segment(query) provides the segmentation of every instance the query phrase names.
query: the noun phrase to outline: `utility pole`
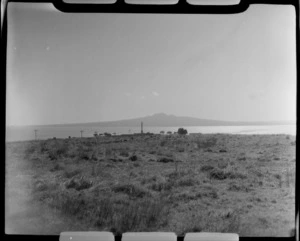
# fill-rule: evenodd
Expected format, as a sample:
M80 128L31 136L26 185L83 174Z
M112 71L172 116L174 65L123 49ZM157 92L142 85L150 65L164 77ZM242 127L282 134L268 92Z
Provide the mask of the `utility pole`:
M143 134L143 122L141 122L141 134Z
M83 132L85 131L81 130L80 133L81 131L81 139L83 136Z
M34 130L35 134L35 140L37 140L37 134L38 130L36 129Z

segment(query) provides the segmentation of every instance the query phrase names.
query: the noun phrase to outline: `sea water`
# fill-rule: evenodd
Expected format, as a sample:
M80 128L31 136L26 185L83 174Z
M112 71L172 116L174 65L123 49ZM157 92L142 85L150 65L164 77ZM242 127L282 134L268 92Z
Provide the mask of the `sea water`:
M141 131L139 126L135 127L112 127L76 125L67 125L63 126L11 126L6 128L6 141L9 142L14 141L35 140L35 129L36 131L37 139L63 138L74 137L80 137L82 132L82 137L92 137L96 131L99 134L107 132L113 134L129 134L140 133ZM210 133L245 134L279 134L296 135L296 125L268 125L264 126L188 126L183 128L187 129L188 133L201 133L205 134ZM144 133L150 132L158 134L163 130L166 134L169 130L173 133L177 131L179 127L146 127L143 128Z

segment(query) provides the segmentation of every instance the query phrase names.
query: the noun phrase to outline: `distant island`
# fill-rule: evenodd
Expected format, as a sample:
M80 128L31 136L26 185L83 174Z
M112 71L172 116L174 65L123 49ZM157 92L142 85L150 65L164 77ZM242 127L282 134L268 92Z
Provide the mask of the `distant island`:
M227 121L206 119L202 119L193 117L189 117L170 115L162 113L155 114L143 117L113 121L96 122L82 123L58 124L48 125L43 126L67 126L65 125L72 126L85 126L114 127L134 127L139 126L142 121L144 126L171 127L177 127L184 126L182 127L193 126L242 126L265 125L294 125L297 123L294 121L270 121L266 122L260 121L251 122L239 121Z

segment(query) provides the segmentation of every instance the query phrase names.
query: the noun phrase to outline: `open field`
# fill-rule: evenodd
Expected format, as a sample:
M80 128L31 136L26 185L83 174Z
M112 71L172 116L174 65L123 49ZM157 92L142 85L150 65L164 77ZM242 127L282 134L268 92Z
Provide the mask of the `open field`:
M242 236L290 236L293 232L295 216L295 137L286 135L238 135L216 134L196 134L187 136L173 135L137 135L85 138L57 139L38 141L14 142L6 144L6 221L14 232L50 233L55 234L69 230L107 230L119 233L130 231L172 231L179 235L189 232L207 231L212 232L235 232Z

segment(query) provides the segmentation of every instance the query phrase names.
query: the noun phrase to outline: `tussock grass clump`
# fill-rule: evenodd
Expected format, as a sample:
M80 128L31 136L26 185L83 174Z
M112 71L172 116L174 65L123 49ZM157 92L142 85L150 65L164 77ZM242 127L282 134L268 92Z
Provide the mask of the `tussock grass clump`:
M194 215L194 217L189 217L187 214L184 225L181 229L181 232L178 232L179 236L183 236L189 232L211 232L234 233L239 233L240 227L240 220L241 218L237 210L228 209L226 210L206 211L202 210Z
M203 165L200 169L200 171L205 172L211 171L215 168L211 165Z
M206 139L198 139L193 142L196 143L197 147L200 149L212 148L212 147L216 146L217 142L217 138L213 137Z
M135 202L130 202L128 206L123 206L118 213L120 214L114 217L113 224L113 229L120 233L131 231L136 231L134 232L143 231L149 231L153 230L159 226L164 225L168 222L167 217L167 213L168 211L164 202L164 201L157 199L142 199Z
M129 157L129 155L130 155L128 151L124 150L120 151L120 154L119 155L123 157Z
M81 195L74 190L70 189L63 192L58 192L54 195L53 202L49 205L56 208L62 212L64 214L75 217L82 217L83 212L87 211L88 201L88 199L83 195Z
M199 184L198 180L191 177L186 176L182 178L177 181L177 185L180 186L193 186Z
M209 189L205 190L205 189L199 192L195 193L191 192L185 192L175 195L175 199L178 200L184 201L185 200L198 200L202 198L208 198L217 199L219 197L217 191L213 189Z
M34 182L33 187L33 193L35 196L39 201L43 201L50 198L50 200L53 196L53 194L57 192L59 184L58 184L54 182L48 182L45 180L38 180Z
M106 147L104 151L105 158L110 158L113 154L113 152L112 148L108 147Z
M247 176L241 173L235 171L229 170L230 171L225 170L221 170L217 168L215 168L209 172L209 177L212 179L220 180L229 179L236 179L238 178L243 179L247 178Z
M176 150L176 151L180 152L184 152L185 150L185 148L180 146L181 147L177 147Z
M37 180L34 184L34 190L39 192L40 191L44 191L48 189L49 188L49 184L48 186L47 182L41 180Z
M171 182L164 180L160 180L162 181L158 181L154 183L153 183L147 187L155 191L161 192L162 191L170 191L172 189L173 185Z
M237 158L239 159L237 160L241 161L245 161L246 160L246 156L241 156Z
M69 216L88 220L91 224L96 226L102 230L108 230L117 233L122 233L130 231L149 231L160 225L166 225L168 221L167 219L168 209L164 200L158 199L152 199L146 198L135 200L126 199L125 197L120 200L119 198L113 197L94 198L84 193L77 193L72 190L68 190L59 194L57 192L57 199L56 197L51 205L57 208L63 213Z
M164 139L160 141L159 145L162 147L166 145L167 144L167 140Z
M65 156L68 150L68 143L61 140L55 141L57 140L50 142L47 148L47 151L50 159L53 160L57 160L62 157Z
M76 151L78 159L83 160L88 160L92 159L94 153L94 149L92 147L84 146L79 146Z
M82 170L78 168L73 168L75 167L69 169L65 169L64 173L64 177L69 178L71 178L83 172L82 171Z
M223 169L227 168L228 166L229 168L229 161L226 161L222 159L220 160L219 160L217 164L218 168Z
M201 194L197 193L199 194L196 194L184 192L185 193L176 194L174 198L177 201L187 201L196 200L200 198L201 198Z
M88 180L86 177L82 176L79 178L74 177L70 180L69 180L65 183L65 187L68 189L72 188L78 191L89 188L93 185L92 181Z
M26 158L28 158L34 153L37 151L38 151L38 145L34 143L30 143L27 145L26 146L24 153Z
M190 173L186 170L175 171L177 170L171 172L167 174L166 173L166 177L170 179L171 180L178 179L176 178L181 178L189 174Z
M172 189L173 185L174 184L165 178L166 177L161 176L157 176L155 175L149 178L145 178L141 180L141 184L144 185L146 184L146 187L151 190L159 192L164 191L168 191Z
M123 193L127 194L129 197L136 198L142 198L146 196L151 196L151 193L146 189L140 186L134 185L136 184L132 184L128 183L130 184L119 184L112 187L112 191L118 193L120 192Z
M64 170L65 166L59 163L57 163L49 170L52 172L63 170Z
M245 184L240 184L232 182L230 183L229 184L228 190L231 191L240 192L238 191L244 192L248 192L252 190L253 190L253 189L249 187L244 185Z

